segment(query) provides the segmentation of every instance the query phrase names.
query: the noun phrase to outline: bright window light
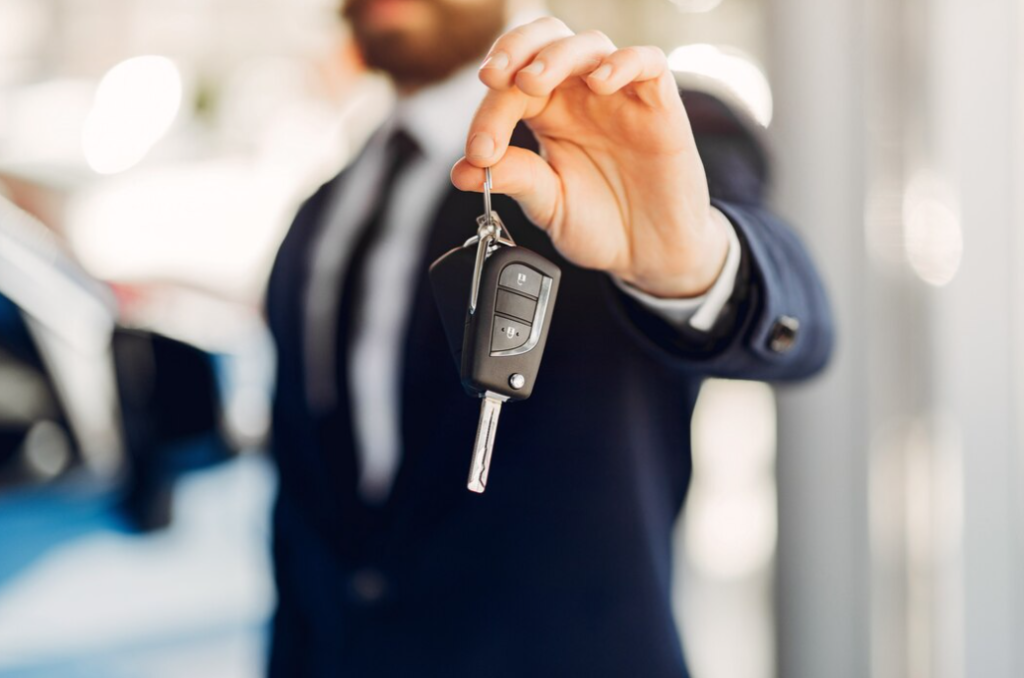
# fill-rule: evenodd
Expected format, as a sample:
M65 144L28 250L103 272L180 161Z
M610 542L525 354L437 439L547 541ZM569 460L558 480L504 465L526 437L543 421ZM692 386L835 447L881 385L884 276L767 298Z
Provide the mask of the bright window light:
M963 255L963 231L956 207L956 200L951 189L944 182L927 172L922 172L912 178L905 191L903 208L904 246L907 260L914 272L925 282L936 287L944 286L953 280L959 270Z
M771 121L773 112L773 98L768 80L761 68L749 57L737 51L724 49L710 44L695 44L675 48L668 57L670 67L674 72L691 74L708 79L714 84L724 88L744 105L757 122L767 128Z
M703 386L694 414L692 428L694 477L684 514L687 556L697 572L714 581L728 581L751 577L769 566L774 555L777 532L777 516L774 478L773 474L776 446L776 411L774 394L768 385L743 381L710 380Z
M83 133L83 150L89 166L100 174L112 174L124 171L138 164L149 151L168 131L180 110L182 99L182 79L177 66L169 58L158 56L139 56L117 64L104 76L98 87L93 106L86 121Z

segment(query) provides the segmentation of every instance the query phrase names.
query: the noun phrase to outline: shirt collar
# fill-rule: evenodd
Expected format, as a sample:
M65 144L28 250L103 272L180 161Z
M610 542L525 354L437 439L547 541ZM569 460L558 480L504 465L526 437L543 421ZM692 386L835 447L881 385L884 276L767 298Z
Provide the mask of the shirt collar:
M477 77L479 63L473 62L442 82L401 98L397 102L391 126L403 129L413 137L428 158L446 161L452 161L462 155L468 130L476 111L486 92L486 88Z

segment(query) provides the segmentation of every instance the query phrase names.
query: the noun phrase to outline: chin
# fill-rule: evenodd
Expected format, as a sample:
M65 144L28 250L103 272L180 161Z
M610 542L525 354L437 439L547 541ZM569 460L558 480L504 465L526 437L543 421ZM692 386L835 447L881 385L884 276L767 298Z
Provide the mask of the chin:
M351 22L354 37L368 67L388 74L399 86L421 86L441 81L464 66L483 56L503 26L502 4L489 5L489 11L469 10L459 5L418 0L353 0L347 7L346 16Z
M383 41L370 48L363 48L364 61L369 68L382 72L387 75L399 85L422 86L442 81L468 62L459 60L439 59L437 51L433 49L422 49L420 45L410 44L402 44L398 41Z

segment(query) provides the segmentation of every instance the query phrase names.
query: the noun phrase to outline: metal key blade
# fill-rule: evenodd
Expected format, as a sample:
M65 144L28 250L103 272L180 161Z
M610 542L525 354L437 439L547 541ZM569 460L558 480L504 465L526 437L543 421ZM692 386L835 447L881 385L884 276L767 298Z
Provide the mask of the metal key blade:
M477 493L483 493L486 487L497 427L503 400L488 393L481 399L481 409L467 485L468 489Z

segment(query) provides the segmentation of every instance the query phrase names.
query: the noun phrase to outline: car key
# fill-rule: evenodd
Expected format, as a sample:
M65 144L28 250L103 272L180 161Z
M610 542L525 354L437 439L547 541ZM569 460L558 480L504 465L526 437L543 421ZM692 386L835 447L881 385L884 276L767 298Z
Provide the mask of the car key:
M431 265L430 274L433 289L450 347L459 369L463 386L470 395L481 398L481 409L467 485L471 491L482 493L486 487L499 416L504 402L527 399L532 392L543 354L557 295L561 272L557 266L539 254L515 244L497 213L491 209L491 175L489 167L485 172L484 197L485 213L478 218L478 233L461 247L448 252Z

